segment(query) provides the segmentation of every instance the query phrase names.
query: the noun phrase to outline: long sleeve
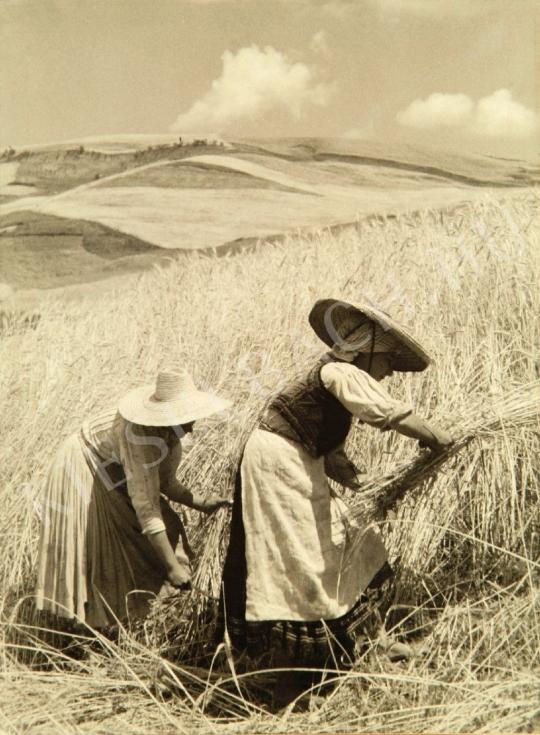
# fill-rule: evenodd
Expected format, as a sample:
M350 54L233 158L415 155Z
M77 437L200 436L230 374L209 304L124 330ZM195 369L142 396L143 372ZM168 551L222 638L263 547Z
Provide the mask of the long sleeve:
M381 384L375 380L367 373L348 363L331 362L323 366L320 375L325 388L336 397L345 408L353 415L365 423L382 430L392 429L404 418L412 413L412 407L405 403L393 399Z
M151 436L139 427L128 422L123 422L122 428L119 432L118 440L120 460L123 466L127 481L127 489L138 519L143 534L152 534L166 530L160 507L160 466L167 459L169 452L166 442L158 436Z
M159 465L159 473L161 489L165 494L168 488L177 486L178 482L176 475L179 466L183 455L183 448L180 439L174 446L170 447L167 455Z

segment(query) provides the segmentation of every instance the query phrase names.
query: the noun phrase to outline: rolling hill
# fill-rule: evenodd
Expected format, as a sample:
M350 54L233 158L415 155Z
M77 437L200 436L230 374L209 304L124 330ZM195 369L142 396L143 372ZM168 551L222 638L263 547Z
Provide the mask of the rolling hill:
M0 161L0 281L21 289L31 288L46 289L98 280L124 273L134 272L186 251L214 249L225 253L248 241L280 237L297 230L338 227L380 213L390 214L427 207L451 208L495 190L506 197L540 182L540 168L536 163L370 141L307 139L217 141L201 140L180 141L175 137L117 136L113 138L37 147L23 151L6 151Z

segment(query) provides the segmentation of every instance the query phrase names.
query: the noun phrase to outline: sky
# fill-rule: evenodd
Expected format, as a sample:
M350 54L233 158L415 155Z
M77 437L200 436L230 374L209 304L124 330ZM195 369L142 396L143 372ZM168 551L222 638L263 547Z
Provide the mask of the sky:
M100 135L144 133L213 134L227 138L306 136L406 141L497 154L537 156L540 151L540 62L539 58L540 0L0 0L0 146L19 146Z

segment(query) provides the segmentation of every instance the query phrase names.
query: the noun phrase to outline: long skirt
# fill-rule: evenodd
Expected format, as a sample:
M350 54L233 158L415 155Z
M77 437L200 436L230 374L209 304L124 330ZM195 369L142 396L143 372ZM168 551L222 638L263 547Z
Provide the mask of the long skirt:
M102 628L146 615L151 601L159 591L166 577L164 568L141 529L129 497L123 470L120 465L108 465L108 476L115 488L109 490L100 479L98 470L101 460L77 432L64 442L51 466L45 488L42 506L35 607L95 628ZM161 509L168 537L174 549L181 535L187 548L187 539L180 519L162 496Z
M385 605L390 601L392 572L381 540L361 528L352 543L336 522L328 520L336 514L328 509L334 499L324 500L332 491L319 471L318 460L309 460L299 446L273 435L265 436L258 430L248 442L237 477L228 548L222 579L218 636L222 636L226 630L236 651L269 665L341 667L350 664L365 641L375 634L382 621ZM337 615L319 614L320 610L342 610L346 612ZM336 560L348 558L348 563L336 567ZM313 513L311 528L308 523L310 508ZM317 586L320 590L317 598L312 592ZM340 572L345 582L340 590ZM298 474L293 469L297 459Z

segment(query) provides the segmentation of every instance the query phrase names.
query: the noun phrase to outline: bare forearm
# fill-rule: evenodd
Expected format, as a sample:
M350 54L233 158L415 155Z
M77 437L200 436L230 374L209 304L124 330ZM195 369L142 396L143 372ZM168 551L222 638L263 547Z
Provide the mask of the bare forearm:
M162 491L169 499L194 509L199 510L204 503L203 499L201 495L192 491L180 483L176 480L170 482Z
M163 488L162 492L173 501L180 503L201 512L210 513L221 507L231 506L231 502L226 498L220 496L204 497L201 494L193 492L174 479L168 483L166 487Z
M173 550L165 531L162 531L146 535L150 544L166 570L168 572L176 568L178 561Z
M173 587L181 589L188 589L190 585L190 567L188 558L182 559L177 557L169 541L165 530L154 534L148 534L148 540L156 554L162 563L166 572L167 580Z

